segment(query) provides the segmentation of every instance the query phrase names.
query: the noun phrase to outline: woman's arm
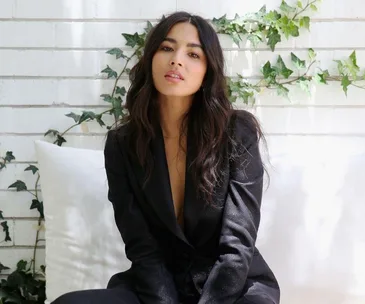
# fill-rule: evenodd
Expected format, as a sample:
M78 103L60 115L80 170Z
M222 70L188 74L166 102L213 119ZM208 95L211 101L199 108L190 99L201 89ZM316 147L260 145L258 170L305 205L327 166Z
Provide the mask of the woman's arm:
M253 256L260 219L260 210L262 194L263 176L263 166L260 155L258 144L258 133L247 127L247 119L253 119L248 112L240 111L237 115L234 132L236 140L244 149L242 156L237 158L230 166L230 178L227 197L224 209L221 233L219 247L219 257L211 271L205 284L198 304L233 304L241 296Z
M120 148L116 131L109 131L104 149L105 165L109 188L108 193L108 198L113 204L115 220L125 245L126 254L128 258L132 263L132 272L135 276L136 281L135 288L140 299L146 304L173 304L178 303L178 299L174 281L170 273L165 266L158 244L151 234L148 226L131 190L127 176L124 164L123 154Z

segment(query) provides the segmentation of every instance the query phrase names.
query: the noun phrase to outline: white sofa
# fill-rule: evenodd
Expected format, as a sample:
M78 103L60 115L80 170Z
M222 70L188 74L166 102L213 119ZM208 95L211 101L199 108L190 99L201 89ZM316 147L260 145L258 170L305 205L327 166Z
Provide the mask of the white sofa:
M275 144L270 160L272 165L267 164L270 175L270 187L265 191L262 207L262 218L257 245L278 278L282 291L282 304L365 304L365 155L339 148L334 138L332 142L314 138L311 142L304 140L287 141L286 145ZM46 241L47 293L48 303L63 293L75 290L105 287L110 276L116 272L129 268L130 263L125 257L123 243L114 223L112 207L107 198L107 184L103 163L103 151L59 147L45 142L37 141L36 148L40 171L46 222Z

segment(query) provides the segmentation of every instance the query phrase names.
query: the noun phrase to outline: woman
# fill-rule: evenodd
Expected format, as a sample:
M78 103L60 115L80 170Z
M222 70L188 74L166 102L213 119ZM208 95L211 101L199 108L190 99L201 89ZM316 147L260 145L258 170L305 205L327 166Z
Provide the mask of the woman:
M279 304L279 286L272 272L255 246L260 217L260 209L264 168L261 159L258 145L262 134L257 120L249 112L233 110L227 97L223 55L216 32L203 18L183 12L177 12L164 19L154 27L147 38L143 56L130 73L131 86L127 95L126 106L130 115L116 128L108 132L105 148L105 165L109 187L108 197L114 208L116 223L124 241L127 256L133 263L129 270L113 275L105 289L70 292L52 303L83 303L210 304Z

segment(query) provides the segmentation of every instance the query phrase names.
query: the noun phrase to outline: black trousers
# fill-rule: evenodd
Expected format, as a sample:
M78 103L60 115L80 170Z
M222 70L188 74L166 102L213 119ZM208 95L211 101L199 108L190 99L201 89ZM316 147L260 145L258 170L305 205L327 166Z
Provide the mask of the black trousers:
M125 280L122 281L118 274L115 274L110 280L106 289L93 289L69 292L59 297L50 304L142 304L135 293L131 285L125 283ZM276 290L266 285L260 284L257 282L250 282L246 291L242 298L238 299L234 304L279 304L279 294L276 299L266 295L275 295ZM199 301L195 299L189 300L187 299L180 304L195 304ZM122 275L125 276L126 272Z
M54 301L50 304L142 304L137 297L133 291L125 287L121 286L110 289L94 289L78 291L70 292L63 295L59 297ZM262 299L257 298L254 300L250 300L243 298L236 302L236 304L276 304L269 299L261 298ZM195 303L184 303L182 304L197 304Z
M111 289L96 289L77 291L67 293L57 298L52 304L99 304L103 303L108 304L141 304L134 292L124 287L119 287Z

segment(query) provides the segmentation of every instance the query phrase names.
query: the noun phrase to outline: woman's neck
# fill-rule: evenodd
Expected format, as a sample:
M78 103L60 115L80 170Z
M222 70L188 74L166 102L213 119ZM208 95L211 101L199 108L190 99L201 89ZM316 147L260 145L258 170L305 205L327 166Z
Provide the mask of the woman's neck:
M177 138L180 133L181 124L183 120L184 116L188 111L190 107L192 102L192 98L184 96L185 97L180 97L160 96L158 100L159 102L160 122L164 137L169 138Z

